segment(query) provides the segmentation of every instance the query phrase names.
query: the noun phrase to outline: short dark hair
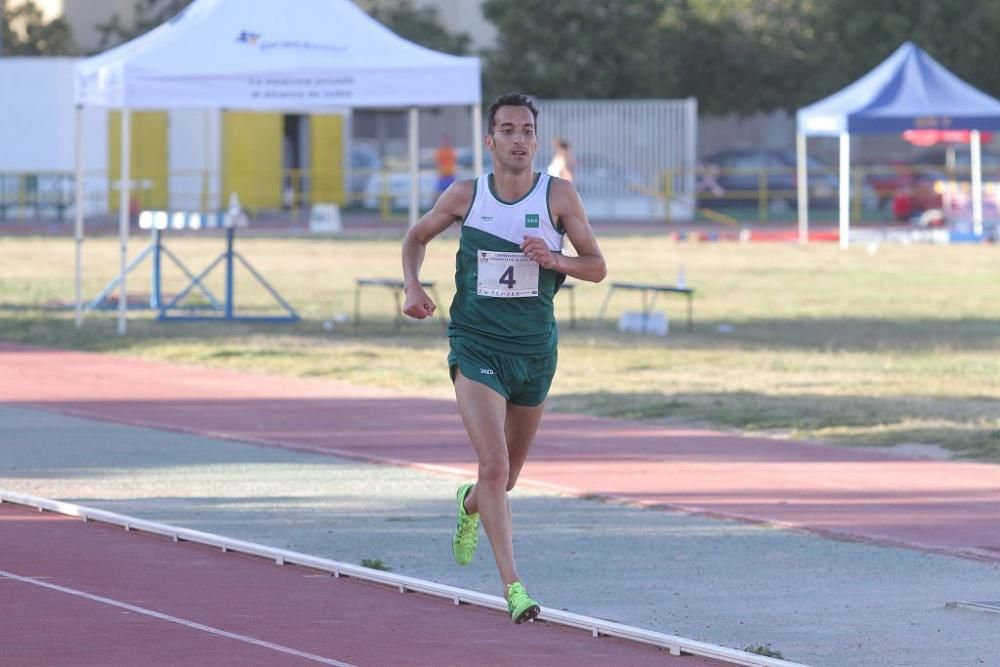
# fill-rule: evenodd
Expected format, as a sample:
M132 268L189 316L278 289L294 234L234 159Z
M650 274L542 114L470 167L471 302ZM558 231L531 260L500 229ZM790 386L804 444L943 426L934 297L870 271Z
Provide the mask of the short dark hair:
M495 118L497 110L503 106L517 106L529 108L533 116L533 120L537 123L538 110L531 98L525 95L517 93L507 93L499 96L488 108L487 121L488 134L493 134L495 123Z

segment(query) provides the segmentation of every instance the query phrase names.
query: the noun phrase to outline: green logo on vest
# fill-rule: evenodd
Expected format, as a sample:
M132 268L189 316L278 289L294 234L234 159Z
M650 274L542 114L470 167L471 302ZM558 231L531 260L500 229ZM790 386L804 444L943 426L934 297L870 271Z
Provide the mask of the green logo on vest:
M525 214L525 228L539 228L539 214Z

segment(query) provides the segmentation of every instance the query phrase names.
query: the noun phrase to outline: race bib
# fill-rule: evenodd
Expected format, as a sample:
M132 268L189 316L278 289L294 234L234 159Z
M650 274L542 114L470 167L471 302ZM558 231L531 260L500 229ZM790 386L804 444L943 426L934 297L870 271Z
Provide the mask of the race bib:
M510 298L538 296L539 265L522 253L485 251L481 250L476 252L478 257L477 294L480 296Z

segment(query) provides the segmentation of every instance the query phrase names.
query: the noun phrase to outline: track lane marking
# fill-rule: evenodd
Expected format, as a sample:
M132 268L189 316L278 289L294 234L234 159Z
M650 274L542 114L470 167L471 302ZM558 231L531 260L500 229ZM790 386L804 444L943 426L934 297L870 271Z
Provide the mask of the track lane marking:
M58 585L0 570L0 577L53 590L159 619L227 638L239 641L336 667L357 667L352 664L301 651L278 644L227 631L123 602Z

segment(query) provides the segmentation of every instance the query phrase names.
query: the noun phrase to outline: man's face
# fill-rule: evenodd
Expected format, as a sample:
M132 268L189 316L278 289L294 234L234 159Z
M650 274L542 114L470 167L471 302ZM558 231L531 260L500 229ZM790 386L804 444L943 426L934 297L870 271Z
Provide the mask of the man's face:
M496 111L494 128L486 138L487 148L493 152L494 163L509 171L518 172L531 169L537 146L534 118L530 109L522 106L502 106Z

